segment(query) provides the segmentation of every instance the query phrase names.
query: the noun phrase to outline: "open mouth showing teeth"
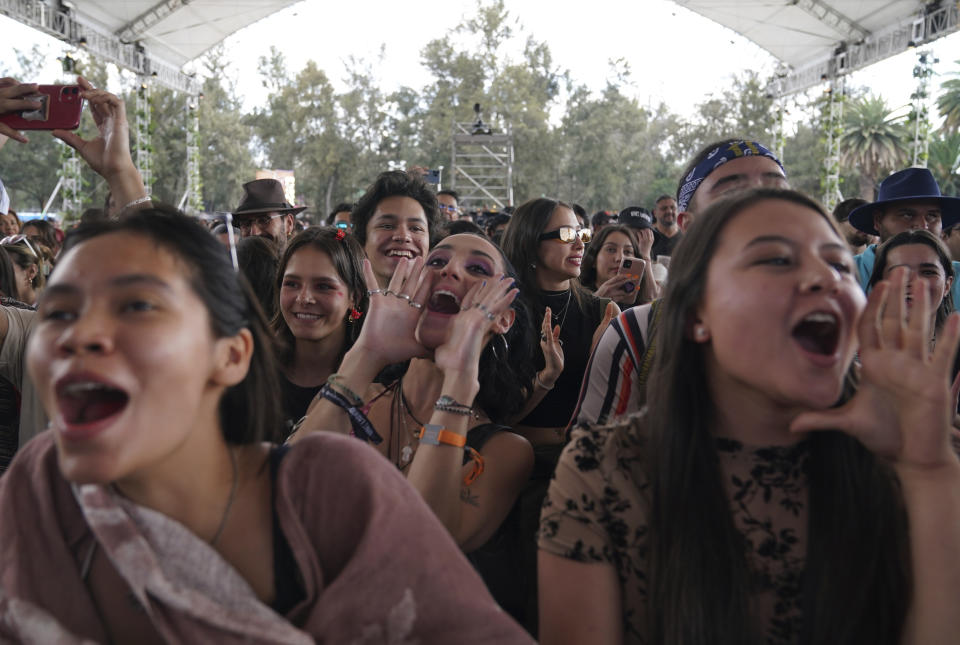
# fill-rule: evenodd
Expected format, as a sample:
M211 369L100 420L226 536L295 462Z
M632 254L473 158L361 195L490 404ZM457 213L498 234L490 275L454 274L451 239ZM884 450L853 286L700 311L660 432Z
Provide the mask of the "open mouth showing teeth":
M414 257L412 251L402 250L391 250L387 252L387 257L401 257L411 259Z
M65 421L72 425L87 424L102 420L118 413L125 408L129 400L129 396L121 390L96 382L74 382L57 388L57 395L58 406Z
M317 314L301 313L299 312L294 314L295 318L299 320L310 321L314 321L318 320L322 317Z
M839 327L836 315L828 313L817 312L808 315L795 326L792 335L804 350L817 354L831 356L835 353L839 340Z
M456 295L451 292L443 290L438 290L432 295L427 304L429 310L433 312L445 314L457 314L461 311L459 300Z

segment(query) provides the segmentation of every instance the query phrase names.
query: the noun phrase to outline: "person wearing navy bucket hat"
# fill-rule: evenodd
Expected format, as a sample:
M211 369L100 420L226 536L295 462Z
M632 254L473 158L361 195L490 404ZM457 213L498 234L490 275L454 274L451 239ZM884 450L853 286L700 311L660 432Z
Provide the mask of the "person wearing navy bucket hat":
M948 228L960 222L960 198L942 195L936 180L928 169L915 167L893 173L880 183L877 200L850 211L848 222L863 233L879 236L882 243L899 233L910 230L924 229L939 237L942 229ZM864 252L854 257L860 283L866 292L873 269L877 245L873 243ZM960 281L955 281L951 291L955 309L960 306ZM953 261L954 272L960 271L960 262Z

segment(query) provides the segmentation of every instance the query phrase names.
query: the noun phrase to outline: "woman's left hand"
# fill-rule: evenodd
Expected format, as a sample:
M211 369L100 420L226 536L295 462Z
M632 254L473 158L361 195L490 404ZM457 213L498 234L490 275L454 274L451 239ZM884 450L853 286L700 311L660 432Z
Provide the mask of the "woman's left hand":
M454 317L449 336L444 344L436 348L434 355L434 363L447 375L456 372L462 372L476 377L484 338L488 330L496 324L498 319L509 307L519 292L510 277L503 276L486 280L473 286L466 294L463 299L460 312Z
M824 411L802 413L791 424L792 431L840 430L854 436L873 452L890 460L895 467L913 470L929 470L956 462L957 458L950 444L953 396L951 390L950 372L960 338L960 315L954 313L944 325L932 352L929 344L933 333L928 291L917 277L910 285L913 305L909 311L905 306L908 283L906 269L897 268L889 281L881 282L871 293L859 323L861 380L857 393L844 406Z

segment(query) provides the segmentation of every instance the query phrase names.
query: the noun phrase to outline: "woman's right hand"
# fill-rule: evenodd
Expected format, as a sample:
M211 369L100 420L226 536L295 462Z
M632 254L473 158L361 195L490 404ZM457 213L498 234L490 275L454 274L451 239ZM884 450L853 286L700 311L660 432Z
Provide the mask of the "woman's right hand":
M551 389L562 372L564 365L564 355L562 346L559 339L561 326L551 327L552 319L552 311L548 306L545 311L541 327L540 345L545 361L545 366L538 376L542 385Z
M360 334L353 348L362 353L366 359L384 366L413 358L427 356L428 352L415 337L415 331L423 312L432 282L433 273L424 267L424 259L420 257L413 260L401 258L387 287L381 290L369 260L363 259L363 272L369 295L369 308Z
M36 84L21 84L16 79L5 77L0 79L0 115L20 111L40 108L40 103L36 101L20 98L37 91L38 87ZM0 123L0 135L4 135L21 143L27 143L28 139L17 131L4 123Z

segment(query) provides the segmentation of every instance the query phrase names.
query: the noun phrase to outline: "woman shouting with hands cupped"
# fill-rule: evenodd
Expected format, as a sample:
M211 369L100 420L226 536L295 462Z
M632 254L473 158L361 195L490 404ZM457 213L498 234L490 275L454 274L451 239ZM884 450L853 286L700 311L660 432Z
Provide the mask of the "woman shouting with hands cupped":
M357 341L344 357L338 373L331 376L292 439L318 429L350 433L370 443L405 473L465 552L483 545L502 523L532 467L532 451L527 441L498 424L516 414L532 387L533 374L527 374L532 336L509 263L495 246L480 235L464 234L447 237L424 258L401 258L386 288L380 288L368 260L363 263L370 301L369 313ZM384 386L373 381L385 367L410 360L405 375Z

